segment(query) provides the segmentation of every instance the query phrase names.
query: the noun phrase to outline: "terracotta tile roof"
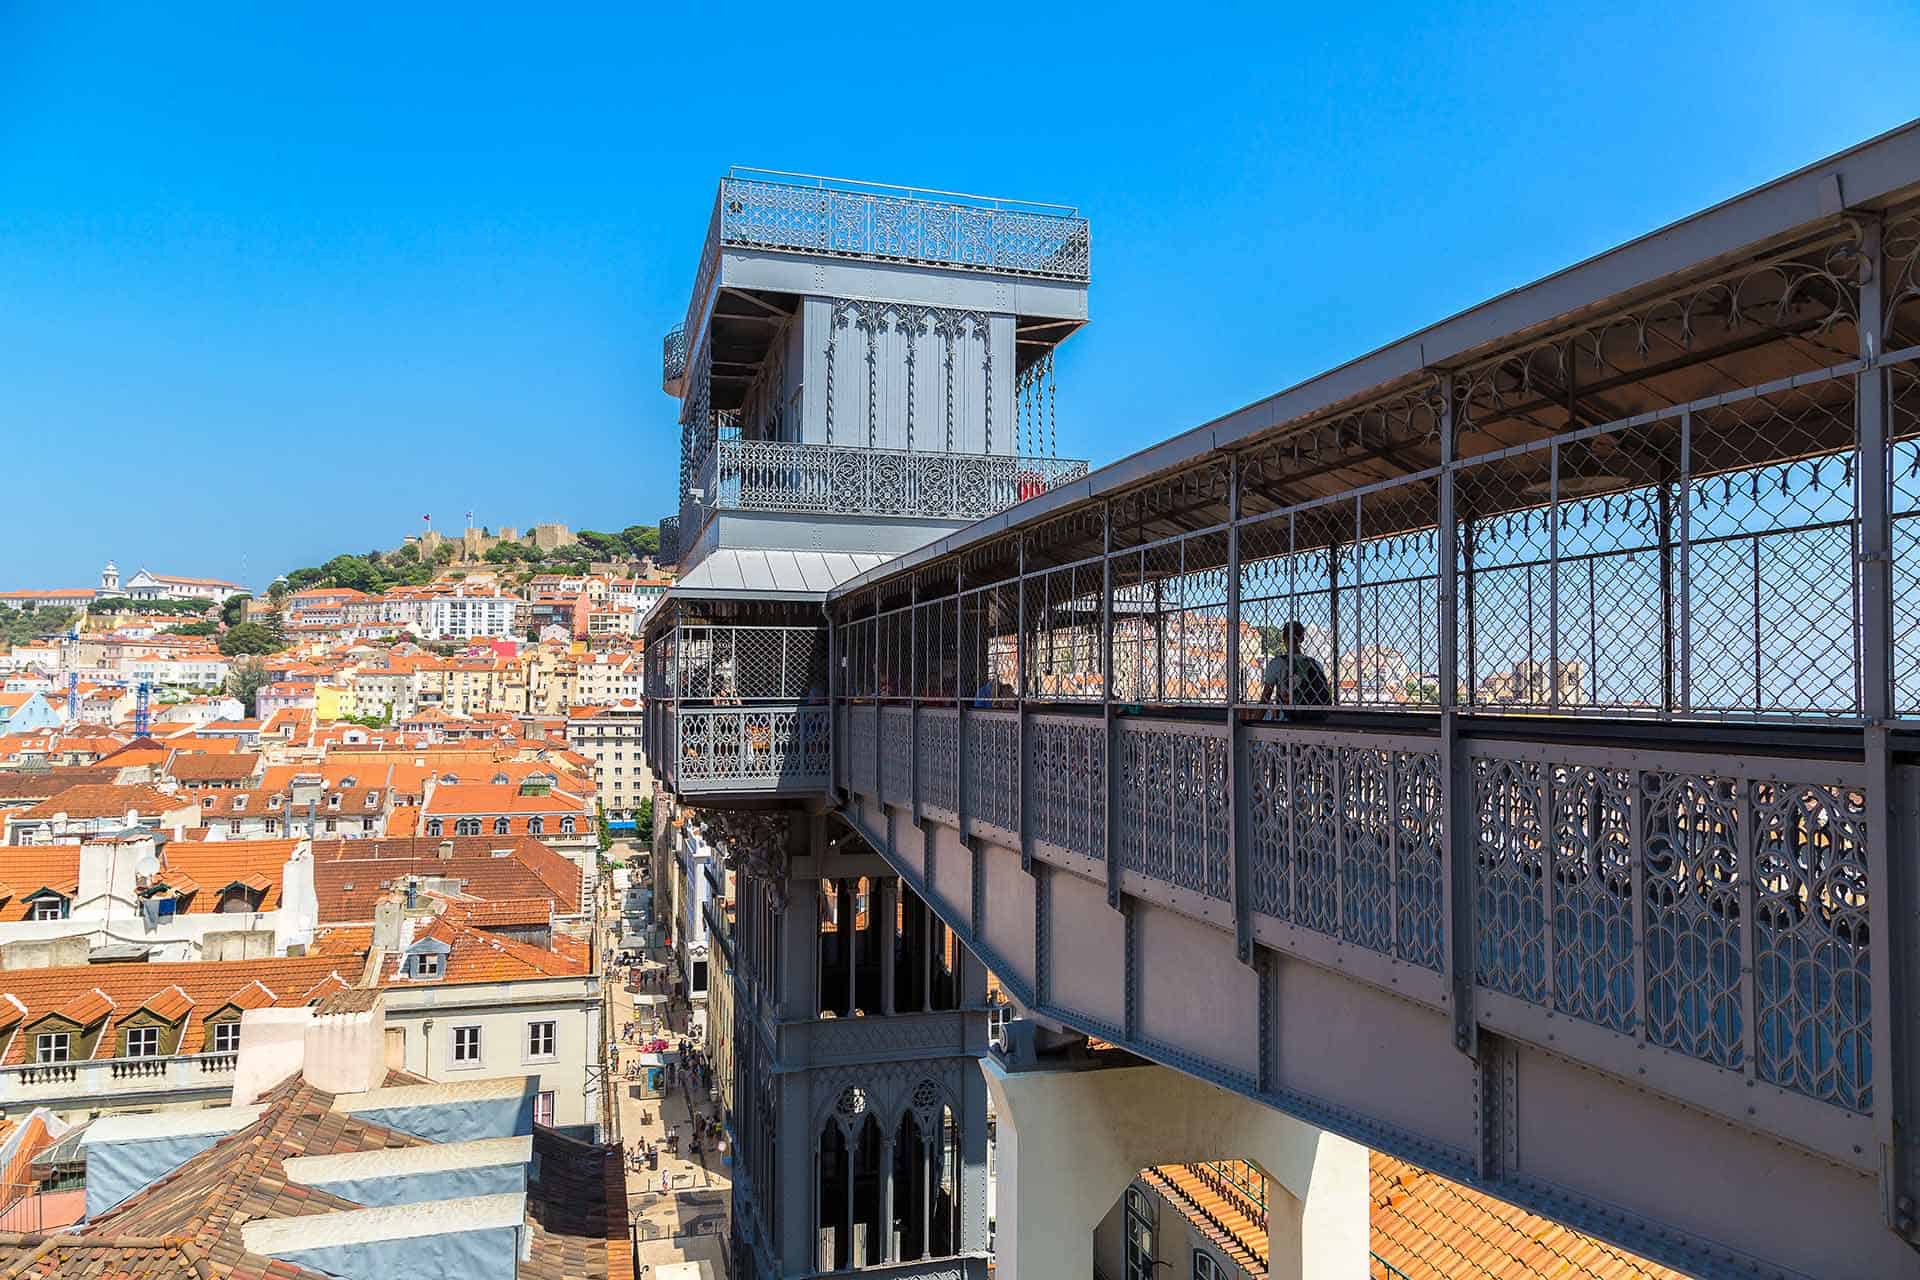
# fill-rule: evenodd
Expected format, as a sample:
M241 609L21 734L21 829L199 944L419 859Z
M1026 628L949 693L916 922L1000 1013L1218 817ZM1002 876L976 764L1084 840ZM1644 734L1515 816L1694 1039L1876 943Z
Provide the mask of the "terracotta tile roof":
M113 1011L117 1007L115 1001L96 985L81 991L50 1010L43 1011L57 1014L83 1027L90 1026Z
M1376 1273L1404 1280L1688 1280L1684 1275L1378 1151L1370 1153L1370 1246ZM1264 1275L1269 1244L1264 1228L1241 1212L1244 1202L1220 1196L1196 1176L1192 1165L1164 1165L1145 1171L1146 1180L1194 1223L1201 1234L1244 1269Z
M76 842L31 846L0 846L0 891L6 898L4 905L0 905L0 921L25 919L31 906L23 900L44 887L70 898L79 890L80 845Z
M183 905L186 914L206 914L218 911L222 892L238 883L260 895L259 910L270 911L280 908L284 869L300 841L291 839L168 842L163 848L162 880L174 888L177 895L191 895Z
M491 928L550 924L553 911L553 901L547 897L529 897L500 899L462 904L460 909L466 922L478 928Z
M546 795L523 795L516 784L443 784L435 789L425 806L426 814L438 816L520 814L535 815L578 816L589 811L585 799L557 787Z
M259 764L260 756L252 753L191 753L180 749L167 765L166 772L181 783L204 782L238 782L251 778Z
M582 910L580 870L574 862L531 837L517 835L505 837L399 838L315 842L314 847L316 892L321 923L347 923L371 921L374 905L388 889L404 882L409 875L458 881L462 898L484 902L536 898L551 900L556 913L571 915ZM442 844L451 844L451 857L439 857Z
M416 935L416 941L423 937L446 943L449 949L438 984L482 983L546 977L581 976L589 972L589 966L578 958L505 938L470 926L458 906L451 906L426 929ZM415 985L414 981L399 976L404 963L404 955L396 954L385 959L380 979L382 985Z
M91 819L123 816L130 811L146 816L158 816L194 806L194 799L186 796L171 796L145 785L82 784L62 791L30 808L25 816L30 819L46 819L63 812L72 819Z
M309 992L337 970L358 976L360 958L330 953L320 956L259 958L254 960L139 964L65 966L0 971L0 996L9 996L26 1010L20 1021L26 1026L47 1013L60 1013L84 1024L112 1012L129 1013L158 998L177 1004L178 997L163 996L172 987L190 1001L192 1015L186 1019L178 1052L189 1055L203 1050L207 1018L231 1006L246 1008L303 1005ZM0 1065L18 1065L30 1051L27 1035L15 1034L6 1040ZM112 1056L111 1037L101 1036L100 1056Z
M1372 1250L1412 1280L1530 1280L1534 1277L1573 1275L1600 1280L1687 1280L1682 1274L1427 1171L1376 1152L1371 1155Z
M140 1005L123 1016L129 1016L144 1009L170 1022L178 1019L193 1007L193 999L177 983L167 987L144 1000Z

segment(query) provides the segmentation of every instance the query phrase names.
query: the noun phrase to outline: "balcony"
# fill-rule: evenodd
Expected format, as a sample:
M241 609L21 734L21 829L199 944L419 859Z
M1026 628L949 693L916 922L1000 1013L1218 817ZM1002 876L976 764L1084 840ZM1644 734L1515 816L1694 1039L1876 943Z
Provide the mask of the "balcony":
M721 438L714 442L697 470L699 499L681 516L683 525L697 528L708 511L719 509L810 514L964 520L980 519L1087 476L1086 461L1045 457L887 450L850 446Z
M662 389L666 394L677 397L684 395L684 381L687 368L687 342L685 326L677 325L663 337Z
M709 298L719 277L721 250L731 248L854 260L935 266L958 271L1084 284L1090 279L1090 230L1088 221L1066 206L737 167L721 180L682 332L687 355L700 345Z
M650 767L669 789L681 795L728 793L758 795L824 792L831 778L831 719L825 698L825 632L817 627L719 625L673 619L647 637Z
M238 1056L234 1052L156 1057L125 1057L58 1063L32 1063L0 1068L0 1109L44 1105L58 1109L65 1106L113 1107L149 1103L159 1094L171 1099L224 1097L230 1093Z

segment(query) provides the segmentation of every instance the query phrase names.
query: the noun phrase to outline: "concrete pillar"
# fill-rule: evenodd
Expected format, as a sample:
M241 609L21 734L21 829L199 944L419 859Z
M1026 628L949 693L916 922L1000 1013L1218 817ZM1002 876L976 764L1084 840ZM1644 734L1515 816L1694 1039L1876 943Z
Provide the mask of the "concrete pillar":
M1222 1089L1161 1066L1008 1071L991 1056L982 1065L998 1119L996 1273L1003 1280L1039 1280L1093 1274L1093 1232L1138 1171L1147 1166L1244 1157L1269 1174L1270 1277L1280 1280L1365 1280L1369 1255L1368 1153L1365 1148Z

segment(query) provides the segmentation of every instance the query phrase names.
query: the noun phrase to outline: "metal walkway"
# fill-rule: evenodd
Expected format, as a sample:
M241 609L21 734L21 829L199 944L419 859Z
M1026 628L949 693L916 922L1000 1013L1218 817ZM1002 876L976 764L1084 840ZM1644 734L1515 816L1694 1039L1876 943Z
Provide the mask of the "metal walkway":
M1920 694L1920 132L1912 126L1527 288L868 572L831 595L832 780L839 808L1033 1010L1697 1275L1796 1277L1920 1275L1913 992L1920 981L1914 743Z

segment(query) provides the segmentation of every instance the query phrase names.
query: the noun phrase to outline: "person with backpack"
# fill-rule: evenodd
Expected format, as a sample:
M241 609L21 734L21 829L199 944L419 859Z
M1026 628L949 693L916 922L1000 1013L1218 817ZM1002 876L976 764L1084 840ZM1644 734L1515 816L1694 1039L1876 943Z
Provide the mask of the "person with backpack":
M1326 672L1318 660L1302 652L1308 632L1305 624L1294 620L1281 628L1281 648L1269 657L1263 669L1260 703L1282 709L1268 712L1264 719L1303 719L1298 709L1330 705L1333 693Z

